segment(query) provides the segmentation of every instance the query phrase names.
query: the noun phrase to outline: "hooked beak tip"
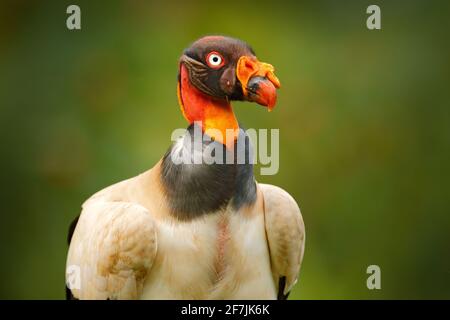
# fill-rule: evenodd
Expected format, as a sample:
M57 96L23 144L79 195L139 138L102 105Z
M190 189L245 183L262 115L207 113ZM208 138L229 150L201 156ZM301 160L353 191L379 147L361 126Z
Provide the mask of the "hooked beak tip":
M262 77L254 77L249 80L247 87L247 98L249 101L253 101L261 105L268 107L269 111L273 110L277 100L277 96L276 87L268 78Z
M258 61L255 57L243 56L238 61L236 73L237 77L242 84L244 96L246 100L256 102L261 105L267 106L269 111L273 109L276 103L277 97L276 89L280 88L280 82L274 73L274 68L272 65Z

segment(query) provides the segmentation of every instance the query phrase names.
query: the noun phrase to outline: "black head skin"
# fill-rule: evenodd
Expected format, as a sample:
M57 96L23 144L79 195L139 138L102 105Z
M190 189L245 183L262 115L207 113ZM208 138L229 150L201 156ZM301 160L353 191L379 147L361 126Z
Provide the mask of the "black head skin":
M186 67L189 73L189 77L192 84L198 89L206 94L219 99L236 100L244 100L241 84L236 76L236 69L237 63L240 57L245 55L254 57L255 53L249 45L243 41L229 37L223 36L206 36L194 42L189 48L185 50L180 60ZM217 68L210 67L207 60L208 56L211 52L217 52L223 59L223 65Z

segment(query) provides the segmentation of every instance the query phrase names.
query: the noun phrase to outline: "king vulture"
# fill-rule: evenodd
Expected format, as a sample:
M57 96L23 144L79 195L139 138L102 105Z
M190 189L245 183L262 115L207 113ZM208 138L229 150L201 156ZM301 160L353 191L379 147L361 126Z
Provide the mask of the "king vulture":
M67 297L73 299L285 299L296 282L303 256L305 240L304 223L297 203L287 192L276 186L256 183L252 165L248 159L243 163L175 163L174 159L183 151L192 159L200 147L200 155L210 146L222 148L226 154L235 149L236 142L247 137L240 127L230 104L230 100L244 100L257 103L271 109L276 103L276 90L280 85L271 65L258 61L252 48L243 41L223 36L207 36L198 40L182 53L179 63L178 94L181 110L189 125L184 136L180 137L153 168L137 176L110 186L96 193L83 203L81 213L69 230L69 249L67 258L66 289ZM211 138L191 149L191 134L197 129ZM69 270L77 271L75 283ZM226 129L232 129L233 135L225 135ZM246 141L245 150L252 148Z

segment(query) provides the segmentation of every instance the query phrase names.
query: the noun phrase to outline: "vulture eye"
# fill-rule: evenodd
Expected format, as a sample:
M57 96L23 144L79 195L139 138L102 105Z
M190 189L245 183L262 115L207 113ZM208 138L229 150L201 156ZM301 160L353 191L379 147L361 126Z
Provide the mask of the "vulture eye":
M221 55L217 52L213 51L208 54L206 58L206 61L209 67L216 69L217 69L223 66L224 62L224 60Z

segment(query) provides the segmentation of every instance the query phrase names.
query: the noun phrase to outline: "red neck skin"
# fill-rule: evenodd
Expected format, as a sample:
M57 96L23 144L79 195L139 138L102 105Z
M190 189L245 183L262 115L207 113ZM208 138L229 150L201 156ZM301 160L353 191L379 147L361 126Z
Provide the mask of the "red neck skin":
M186 67L182 64L180 68L180 80L178 86L178 94L181 110L184 116L189 123L197 122L201 122L202 131L207 134L216 141L220 142L229 148L233 147L238 134L239 127L231 105L229 101L212 98L199 90L191 84ZM228 129L228 138L227 136Z

